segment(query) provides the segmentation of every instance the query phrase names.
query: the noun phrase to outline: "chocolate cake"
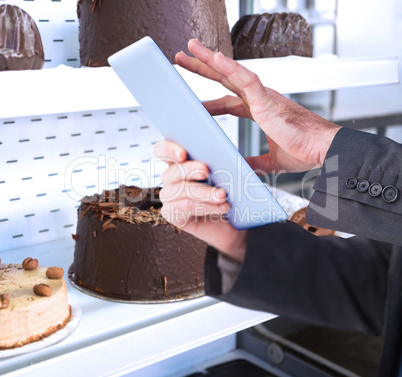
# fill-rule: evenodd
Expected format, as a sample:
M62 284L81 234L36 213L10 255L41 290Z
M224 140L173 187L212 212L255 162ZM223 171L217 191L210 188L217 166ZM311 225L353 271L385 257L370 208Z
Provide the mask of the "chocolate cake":
M192 38L197 38L206 46L214 51L220 51L227 56L233 57L232 48L225 4L224 0L183 0L179 1L167 0L78 0L77 11L79 21L80 65L93 67L108 65L106 58L123 48L146 36L150 36L159 46L171 63L175 62L174 57L177 52L182 51L189 53L187 46L188 40Z
M40 34L38 29L33 19L23 9L13 5L4 4L0 6L0 71L9 70L20 70L41 69L44 64L44 51Z
M306 220L306 215L307 207L304 207L292 214L290 220L298 224L307 230L311 233L317 236L326 236L333 235L336 233L332 230L315 226L309 225Z
M313 42L312 33L307 22L301 15L294 13L265 13L261 14L245 15L239 19L232 29L231 34L234 58L238 60L245 59L280 57L295 55L309 57L313 57Z
M122 186L118 189L105 191L101 194L83 198L78 213L77 233L72 237L76 240L73 265L70 266L69 276L74 284L93 291L98 295L116 299L136 301L151 301L178 300L203 294L204 284L204 260L207 247L206 243L168 223L160 214L159 188L143 189L133 186Z

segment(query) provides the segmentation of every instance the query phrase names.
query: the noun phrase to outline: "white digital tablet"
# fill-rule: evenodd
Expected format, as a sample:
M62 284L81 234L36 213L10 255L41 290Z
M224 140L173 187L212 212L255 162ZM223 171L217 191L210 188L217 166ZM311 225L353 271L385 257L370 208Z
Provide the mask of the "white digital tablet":
M150 37L145 37L111 56L108 60L111 66L154 124L166 139L176 142L186 149L190 158L205 163L210 171L209 179L212 185L225 189L231 208L227 215L228 221L238 230L248 229L287 219L287 215L263 182L258 177L214 119L208 112L177 71Z

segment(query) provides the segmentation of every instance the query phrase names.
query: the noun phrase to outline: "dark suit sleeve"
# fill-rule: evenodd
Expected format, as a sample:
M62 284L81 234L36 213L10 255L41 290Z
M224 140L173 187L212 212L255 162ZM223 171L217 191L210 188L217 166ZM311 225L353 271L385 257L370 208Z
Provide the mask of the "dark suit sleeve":
M314 185L314 192L307 213L307 220L309 224L315 225L346 232L385 242L402 245L402 145L385 137L354 130L343 128L337 134L327 154L323 168Z
M254 229L249 231L246 255L237 277L231 289L223 295L221 291L221 272L217 265L218 251L209 246L206 261L206 290L207 294L235 305L276 314L296 320L319 325L341 328L346 330L361 331L380 334L383 329L388 270L391 251L391 245L362 238L355 237L347 239L332 236L326 237L317 237L309 233L297 224L288 221Z
M310 234L299 226L289 222L273 224L249 231L246 256L232 287L228 292L222 293L222 272L218 266L218 251L209 247L206 260L206 291L210 295L239 306L265 311L313 324L381 334L383 329L390 257L393 244L402 244L402 146L388 138L343 128L337 134L327 154L325 163L314 186L315 190L307 212L307 220L310 224L359 235L348 239L336 237L317 237Z

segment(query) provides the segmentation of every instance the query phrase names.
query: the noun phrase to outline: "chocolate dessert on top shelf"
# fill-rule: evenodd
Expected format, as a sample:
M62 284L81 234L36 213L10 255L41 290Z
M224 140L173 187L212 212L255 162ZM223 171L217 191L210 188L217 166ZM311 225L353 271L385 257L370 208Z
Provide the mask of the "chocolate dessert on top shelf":
M186 232L182 231L166 221L160 213L161 203L159 199L160 188L141 189L135 186L122 186L118 189L105 191L101 194L83 198L78 213L77 233L73 237L76 242L73 263L70 268L69 275L70 279L77 288L83 288L102 298L144 302L163 302L174 301L201 296L204 292L204 261L207 244Z
M44 49L39 31L35 22L27 12L17 6L6 4L0 5L0 71L9 70L22 70L41 69L44 64Z
M95 67L108 65L107 58L118 51L144 37L149 35L156 42L171 63L175 62L175 54L180 51L189 52L187 47L188 39L197 38L207 47L215 51L221 51L225 56L233 57L232 48L225 4L225 0L182 0L178 1L166 0L78 0L77 11L79 21L80 65Z
M266 13L260 14L245 15L239 19L232 29L231 34L234 58L237 60L278 57L283 57L291 55L295 55L309 57L313 57L313 42L312 33L307 22L301 15L294 13Z

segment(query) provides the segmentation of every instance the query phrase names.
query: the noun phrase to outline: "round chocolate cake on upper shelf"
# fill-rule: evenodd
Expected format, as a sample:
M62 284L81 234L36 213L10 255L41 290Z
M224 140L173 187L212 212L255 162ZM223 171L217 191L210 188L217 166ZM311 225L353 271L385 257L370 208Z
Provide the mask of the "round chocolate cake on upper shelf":
M97 296L120 300L154 302L179 300L202 295L204 291L204 261L207 245L206 243L168 223L160 214L159 188L142 189L135 186L122 186L118 189L105 191L101 194L83 198L78 211L77 233L73 237L76 242L73 262L69 271L69 279L79 288L92 291Z
M232 48L225 4L225 0L117 0L79 0L77 7L79 22L80 60L82 66L108 66L107 58L116 52L146 36L153 38L171 63L175 63L175 54L180 51L188 52L187 44L189 39L196 38L207 47L215 51L221 51L225 56L233 57Z
M232 29L231 34L234 58L238 60L245 59L267 58L274 57L283 57L291 55L295 55L309 57L313 57L313 42L312 33L307 22L301 15L294 13L266 13L260 14L245 15L239 19Z
M3 4L0 7L0 71L9 70L20 70L41 69L44 64L44 51L40 34L36 24L27 12L15 5Z

